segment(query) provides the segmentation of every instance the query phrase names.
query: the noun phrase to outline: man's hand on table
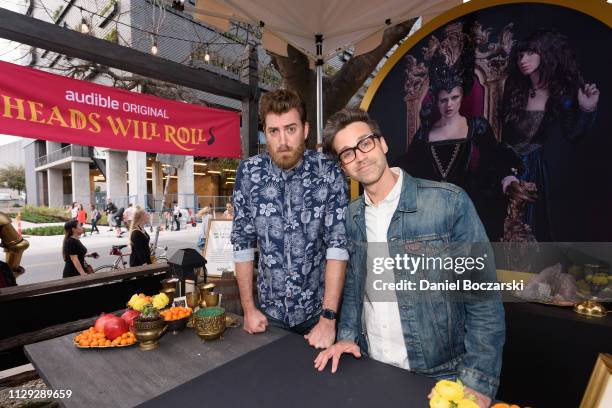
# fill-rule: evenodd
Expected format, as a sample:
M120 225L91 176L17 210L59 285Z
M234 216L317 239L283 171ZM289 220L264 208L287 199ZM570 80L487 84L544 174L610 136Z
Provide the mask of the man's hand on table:
M244 330L251 334L260 333L265 332L268 325L268 321L266 317L262 312L257 309L250 311L245 311L244 316Z
M315 370L322 371L324 370L329 359L332 359L331 373L335 373L338 367L340 356L344 353L349 353L357 358L361 358L360 348L356 343L349 341L340 341L320 353L314 361Z
M309 345L315 348L320 349L324 349L330 347L334 342L336 334L336 330L335 326L336 322L335 320L331 320L321 317L318 323L311 330L308 334L304 335L304 339L308 340Z
M491 399L485 395L478 392L468 387L464 386L464 396L467 397L472 394L475 398L475 403L481 408L489 408L491 405ZM433 396L433 388L428 397L430 400Z

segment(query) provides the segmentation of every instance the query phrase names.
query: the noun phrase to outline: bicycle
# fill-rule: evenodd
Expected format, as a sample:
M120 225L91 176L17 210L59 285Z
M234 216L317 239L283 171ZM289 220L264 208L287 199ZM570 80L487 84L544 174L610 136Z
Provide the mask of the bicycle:
M94 273L99 272L113 271L128 268L129 258L130 252L126 253L122 252L122 249L128 247L127 243L120 245L112 245L110 252L110 255L118 256L113 265L109 264L100 266L94 269ZM155 248L151 248L151 255L155 258L155 262L165 261L166 262L168 261L167 254L168 246L163 247L157 246ZM123 258L127 256L127 260Z

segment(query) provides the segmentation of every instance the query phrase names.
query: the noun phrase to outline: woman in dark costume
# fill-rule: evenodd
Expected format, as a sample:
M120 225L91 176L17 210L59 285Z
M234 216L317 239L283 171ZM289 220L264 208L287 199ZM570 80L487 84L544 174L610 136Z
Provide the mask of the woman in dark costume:
M491 241L499 241L503 235L503 228L506 209L506 201L502 189L502 180L517 171L520 166L520 162L514 153L498 143L487 120L482 117L466 118L459 113L463 96L472 88L474 72L474 53L470 43L467 42L459 59L450 68L441 57L434 57L430 62L429 70L430 92L434 103L424 105L421 111L421 125L415 134L406 154L398 162L399 166L415 177L456 184L466 190L473 202Z
M551 221L550 169L556 160L555 153L560 137L570 142L577 142L594 125L599 94L596 84L585 83L579 71L578 64L565 36L557 32L546 30L539 30L513 48L508 68L508 78L505 85L502 107L502 141L510 146L520 157L524 170L519 177L508 180L508 193L522 195L528 201L523 222L529 226L537 241L555 241L555 222ZM537 193L526 198L524 192L528 186Z

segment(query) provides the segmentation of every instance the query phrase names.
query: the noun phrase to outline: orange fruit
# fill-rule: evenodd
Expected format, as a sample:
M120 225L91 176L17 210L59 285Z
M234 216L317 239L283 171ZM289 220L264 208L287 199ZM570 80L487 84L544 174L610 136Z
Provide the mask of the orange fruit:
M105 346L111 346L111 340L108 340L108 338L105 342Z

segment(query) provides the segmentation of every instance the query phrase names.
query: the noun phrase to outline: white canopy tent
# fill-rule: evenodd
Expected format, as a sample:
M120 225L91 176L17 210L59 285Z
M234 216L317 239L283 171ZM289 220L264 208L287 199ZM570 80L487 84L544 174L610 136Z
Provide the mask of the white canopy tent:
M355 55L366 53L376 48L381 42L384 30L391 26L416 17L429 18L461 3L462 0L274 0L198 0L193 11L195 18L225 31L229 29L229 21L240 21L259 26L263 28L263 46L270 51L287 57L287 43L309 56L312 65L316 66L317 82L317 143L321 143L322 134L323 102L322 76L324 62L349 47L355 46Z

